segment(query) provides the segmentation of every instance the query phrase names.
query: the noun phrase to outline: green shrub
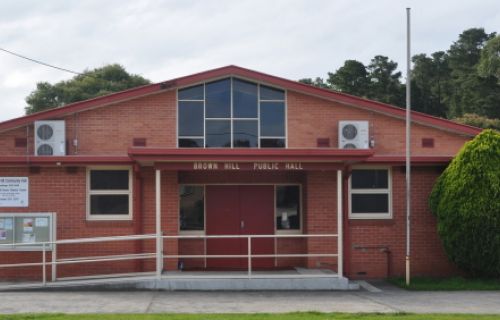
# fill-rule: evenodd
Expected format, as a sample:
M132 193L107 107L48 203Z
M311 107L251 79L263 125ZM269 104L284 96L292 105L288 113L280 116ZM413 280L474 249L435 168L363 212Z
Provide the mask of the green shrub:
M439 178L434 186L430 198L431 209L436 215L438 219L438 231L448 256L457 266L473 276L500 277L500 133L492 130L485 130L465 145Z
M461 117L452 119L452 120L460 123L477 127L487 129L494 129L498 131L500 131L500 119L489 118L472 113L469 113L465 114Z

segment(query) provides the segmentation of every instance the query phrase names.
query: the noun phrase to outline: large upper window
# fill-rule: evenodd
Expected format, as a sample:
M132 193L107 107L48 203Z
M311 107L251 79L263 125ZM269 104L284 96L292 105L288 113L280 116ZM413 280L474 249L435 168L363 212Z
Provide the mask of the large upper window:
M89 169L87 175L88 186L87 197L88 219L104 219L108 220L121 219L131 219L132 211L131 169L109 169Z
M364 169L353 169L350 181L350 199L349 197L350 218L367 219L380 219L392 217L391 198L391 175L390 170L385 168L381 169Z
M202 147L211 148L282 148L286 147L285 108L285 92L282 90L235 78L228 78L214 81L178 90L178 146L184 148Z

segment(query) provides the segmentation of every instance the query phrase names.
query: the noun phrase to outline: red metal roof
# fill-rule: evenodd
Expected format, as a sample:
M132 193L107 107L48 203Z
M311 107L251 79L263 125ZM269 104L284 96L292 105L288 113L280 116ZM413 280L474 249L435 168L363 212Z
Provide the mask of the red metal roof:
M321 162L342 161L357 161L365 159L373 155L374 151L370 149L271 149L207 149L199 148L187 149L181 148L177 149L171 148L160 149L154 148L129 148L129 154L132 159L139 161L275 161L279 162L296 161Z
M154 84L147 85L108 95L70 104L65 106L5 121L0 123L0 132L29 124L34 121L39 120L60 118L67 115L98 107L155 93L162 91L191 85L211 79L229 76L237 76L250 79L294 91L322 98L352 106L386 114L390 116L401 118L405 118L405 110L401 108L379 102L358 97L326 89L320 88L236 66L232 65L215 69ZM412 120L418 123L471 136L481 133L481 129L418 112L412 111Z
M128 156L97 156L75 155L69 155L67 156L0 156L0 166L73 166L93 164L94 165L130 165L136 163Z
M46 167L92 165L130 165L140 162L154 163L171 162L217 161L226 162L249 162L253 161L260 162L266 161L289 162L330 163L334 162L351 164L358 163L399 165L404 164L406 158L402 155L388 155L380 156L374 155L374 151L370 149L252 149L167 149L145 148L129 148L129 155L98 155L38 156L0 156L0 166L39 166ZM454 156L448 155L446 156L411 156L412 165L425 165L448 164Z

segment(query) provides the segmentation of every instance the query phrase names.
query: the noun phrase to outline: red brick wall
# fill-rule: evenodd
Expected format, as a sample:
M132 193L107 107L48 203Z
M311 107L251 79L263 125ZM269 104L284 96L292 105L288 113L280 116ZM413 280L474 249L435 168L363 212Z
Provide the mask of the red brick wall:
M330 138L330 147L337 148L338 144L338 120L368 120L370 124L370 134L375 141L375 151L377 155L403 155L405 151L405 119L398 119L373 112L332 102L298 93L288 92L287 98L288 110L288 147L293 148L317 148L317 138ZM412 124L412 155L454 155L469 138L418 124ZM434 138L434 148L422 148L422 138Z
M307 212L305 224L305 233L310 234L337 234L337 189L336 185L337 178L335 170L327 172L309 172L307 177L306 192L306 198ZM331 254L337 253L337 238L307 238L307 247L308 253ZM310 257L308 260L308 267L317 268L329 268L337 270L337 259L328 257Z
M405 177L402 167L393 167L392 171L393 193L393 218L389 220L349 220L349 226L347 242L351 252L348 267L348 275L353 278L381 278L389 276L401 276L405 274L406 232ZM412 233L411 244L412 266L411 271L413 275L443 276L457 273L457 271L447 259L436 231L436 219L429 210L427 200L432 188L433 183L440 173L440 169L433 167L413 167L412 172ZM386 249L390 251L389 257Z
M175 91L169 91L131 100L65 117L66 123L66 136L68 141L68 154L94 155L99 154L126 154L128 147L132 146L133 138L146 138L148 147L157 147L172 148L176 147L176 110ZM329 138L331 147L336 148L338 144L338 120L370 120L370 134L374 137L376 155L393 155L404 154L405 147L404 140L404 120L357 108L289 91L287 97L287 104L288 147L293 148L317 148L317 138ZM414 155L454 155L469 138L461 135L440 130L414 123L412 130L412 150ZM6 154L19 155L26 155L26 148L14 148L14 138L19 137L26 137L26 127L0 133L0 147ZM434 138L434 148L422 148L422 138ZM30 127L29 153L33 154L33 126ZM69 142L78 137L78 150Z
M79 168L76 173L67 173L65 168L41 168L39 173L35 174L29 172L28 168L0 168L0 176L28 176L30 180L29 201L29 208L0 208L1 213L21 213L56 212L57 229L56 234L57 239L68 239L88 237L120 235L129 235L134 233L134 229L138 221L87 221L86 216L86 173L85 168ZM58 259L87 256L135 253L138 245L133 242L108 242L95 244L79 245L67 244L58 246ZM96 272L102 273L119 272L130 272L136 270L136 264L132 261L94 264L62 265L58 267L58 277L92 274ZM41 262L41 252L19 252L1 251L2 261L14 263L22 261ZM39 277L41 268L31 268L22 274L31 277ZM18 273L18 269L0 270L0 275L4 272Z

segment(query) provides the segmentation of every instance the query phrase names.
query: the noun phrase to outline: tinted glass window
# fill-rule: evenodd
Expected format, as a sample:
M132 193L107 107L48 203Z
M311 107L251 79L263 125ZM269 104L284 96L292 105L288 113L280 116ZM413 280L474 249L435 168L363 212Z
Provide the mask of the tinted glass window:
M179 139L179 147L182 148L202 148L204 140L202 139L196 139L183 138Z
M206 120L206 147L222 147L224 148L231 147L231 129L230 120Z
M285 146L285 139L278 139L268 138L264 138L260 140L260 147L263 148L284 148Z
M257 140L258 142L258 127L257 120L233 120L233 147L257 147L258 145Z
M203 102L194 102L178 101L179 109L178 124L179 136L203 136L203 125L204 121L203 114Z
M352 213L388 213L389 209L388 194L352 194L352 203L351 201L352 209Z
M203 186L180 186L180 207L179 218L180 230L204 230L204 190Z
M261 136L269 136L280 137L285 136L285 117L284 102L261 102L260 113Z
M129 195L90 195L90 214L118 214L129 215Z
M260 88L260 99L263 100L284 100L284 91L282 90L277 89L261 85Z
M231 88L231 83L229 78L222 80L206 84L206 118L230 118L231 96L230 90Z
M276 225L278 230L296 229L300 229L300 190L299 186L276 186Z
M91 190L129 190L129 170L90 170L90 186Z
M352 178L352 189L372 189L370 188L387 189L388 187L388 170L353 170L351 180Z
M258 88L256 84L236 79L233 79L233 118L257 118L258 95L257 92Z
M181 100L203 100L204 98L204 90L203 85L199 85L195 86L179 90L178 93L178 99Z

